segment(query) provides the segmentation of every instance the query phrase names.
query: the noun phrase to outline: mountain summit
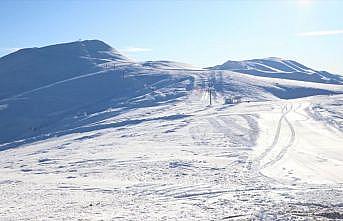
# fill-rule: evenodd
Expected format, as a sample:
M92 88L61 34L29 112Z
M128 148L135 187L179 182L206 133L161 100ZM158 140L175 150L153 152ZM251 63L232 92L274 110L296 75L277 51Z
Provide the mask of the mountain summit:
M241 61L234 61L230 60L220 65L208 68L214 70L229 70L241 73L258 76L274 78L278 78L296 80L314 82L320 83L339 84L343 84L343 78L338 75L331 74L325 71L317 71L301 64L296 61L273 57L268 58L247 60Z
M110 46L103 42L98 40L86 40L84 41L79 41L59 44L38 48L25 48L0 58L0 75L2 80L0 82L0 99L25 91L40 87L44 85L74 77L86 73L90 73L101 69L99 65L106 62L126 62L130 60L122 55Z

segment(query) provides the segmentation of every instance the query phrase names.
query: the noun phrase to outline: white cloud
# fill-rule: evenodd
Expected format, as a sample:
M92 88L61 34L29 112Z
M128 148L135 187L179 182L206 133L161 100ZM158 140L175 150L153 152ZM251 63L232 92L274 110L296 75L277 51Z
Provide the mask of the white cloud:
M343 30L327 30L325 31L320 31L308 32L298 33L297 36L325 36L334 35L343 34Z
M120 51L128 53L143 52L151 51L153 50L149 48L135 47L128 47L126 48L120 50Z
M8 53L11 53L19 50L22 48L1 48L1 51Z

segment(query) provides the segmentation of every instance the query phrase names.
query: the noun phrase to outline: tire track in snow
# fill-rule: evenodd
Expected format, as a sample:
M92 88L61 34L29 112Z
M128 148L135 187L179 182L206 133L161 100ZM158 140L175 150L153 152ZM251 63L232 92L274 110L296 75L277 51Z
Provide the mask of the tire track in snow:
M288 150L294 143L295 139L295 130L293 126L287 118L286 115L284 118L291 132L290 140L289 140L288 144L283 147L278 155L272 160L263 165L260 169L263 169L269 166L271 166L273 165L280 160L281 160ZM293 108L293 104L290 109L291 111Z
M3 102L18 98L24 95L25 95L42 90L48 88L58 85L68 82L84 78L105 73L107 71L97 71L99 72L94 72L87 74L81 75L67 79L48 84L37 88L20 93L4 99L0 100L0 102Z
M294 109L294 113L295 113L305 118L301 120L296 120L299 121L306 121L310 119L310 117L309 116L302 113L298 111L298 110L302 108L302 104L300 104L295 108Z
M279 140L282 123L283 120L290 111L291 110L287 110L287 106L285 104L282 108L282 114L280 118L279 119L275 135L272 143L260 156L255 159L256 163L261 170L261 165L260 167L261 162L268 154L269 153L274 149L277 144Z

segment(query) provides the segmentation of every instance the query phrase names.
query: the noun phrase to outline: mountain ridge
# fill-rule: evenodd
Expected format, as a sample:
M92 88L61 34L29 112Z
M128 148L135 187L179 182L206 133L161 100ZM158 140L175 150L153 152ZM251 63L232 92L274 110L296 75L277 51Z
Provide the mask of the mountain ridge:
M0 99L14 95L23 91L29 90L40 87L44 85L74 77L83 74L102 70L98 65L107 62L128 62L130 60L103 42L98 40L87 40L85 41L80 41L53 45L37 48L28 48L22 49L0 58L0 75L2 79L0 83ZM7 83L11 81L11 85Z
M343 77L339 75L334 74L324 71L317 71L302 64L296 61L281 58L271 57L266 58L258 59L253 59L238 61L229 60L220 65L213 66L206 69L213 70L228 70L245 74L267 77L306 81L321 83L336 84L343 84Z
M38 57L43 56L47 57L53 55L57 56L55 60L61 59L64 62L68 63L68 60L73 60L66 65L57 64L57 69L61 69L61 66L75 67L75 63L81 62L85 69L90 69L90 71L99 70L99 65L109 62L130 62L149 67L167 69L202 69L189 64L181 62L167 60L163 60L136 62L122 54L120 52L101 40L94 39L92 40L87 40L62 43L40 47L24 48L4 56L0 58L0 76L3 76L6 71L6 63L11 63L11 59L16 59L15 65L9 65L9 71L13 71L18 72L18 65L27 65L25 61L36 62L43 62L33 60L32 56ZM260 58L237 61L233 60L229 60L221 64L206 68L208 70L228 70L250 75L297 80L333 84L343 84L343 77L339 75L330 73L326 71L318 71L308 67L296 61L278 57L268 57L266 58ZM80 73L86 71L83 69L75 68L71 68L70 72ZM79 57L79 61L75 61L75 57ZM0 100L3 93L0 90ZM63 59L65 55L69 59ZM29 70L32 72L38 72L35 70ZM19 72L26 72L21 69ZM73 55L71 59L68 55ZM63 76L62 78L57 80L63 80Z

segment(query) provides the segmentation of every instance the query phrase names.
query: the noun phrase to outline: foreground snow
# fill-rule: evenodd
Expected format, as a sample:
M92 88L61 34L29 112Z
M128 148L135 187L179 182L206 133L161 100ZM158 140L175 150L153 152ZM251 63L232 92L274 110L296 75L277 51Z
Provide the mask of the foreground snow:
M2 198L0 202L0 220L75 220L209 220L226 219L249 220L253 219L270 220L292 220L321 219L343 217L343 177L341 172L343 168L343 134L333 121L342 119L343 115L341 111L343 96L320 96L291 100L281 100L244 103L234 106L221 104L220 95L213 106L207 107L206 91L194 90L190 95L174 102L146 108L134 109L111 118L101 124L121 123L119 127L108 127L94 131L70 134L0 152L0 189Z

